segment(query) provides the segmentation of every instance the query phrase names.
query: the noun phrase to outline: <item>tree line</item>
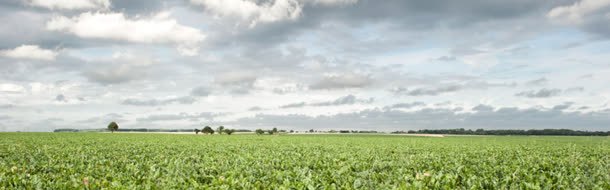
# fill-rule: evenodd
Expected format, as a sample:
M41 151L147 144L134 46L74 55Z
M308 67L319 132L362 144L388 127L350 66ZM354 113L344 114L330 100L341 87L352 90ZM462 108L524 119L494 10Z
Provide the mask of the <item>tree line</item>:
M565 136L610 136L610 131L585 131L566 129L535 129L525 130L507 129L493 130L477 129L475 130L460 128L456 129L429 129L402 131L395 131L391 134L404 134L408 133L419 134L450 134L473 135L542 135Z

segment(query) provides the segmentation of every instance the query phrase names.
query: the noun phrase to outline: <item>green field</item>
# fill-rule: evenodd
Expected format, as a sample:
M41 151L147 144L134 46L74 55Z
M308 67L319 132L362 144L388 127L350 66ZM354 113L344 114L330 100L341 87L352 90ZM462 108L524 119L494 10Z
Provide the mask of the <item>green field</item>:
M208 187L225 189L457 189L610 189L610 137L537 137L515 136L454 136L438 138L385 135L201 135L98 133L0 133L0 189L76 189L91 188L132 189L136 188L155 189L204 189Z

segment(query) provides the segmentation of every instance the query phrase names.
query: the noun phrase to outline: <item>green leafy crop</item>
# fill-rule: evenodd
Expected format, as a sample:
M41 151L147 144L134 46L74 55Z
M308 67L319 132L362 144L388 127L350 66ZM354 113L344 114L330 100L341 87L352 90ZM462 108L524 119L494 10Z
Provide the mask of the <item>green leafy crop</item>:
M610 139L606 137L545 137L457 136L441 138L412 137L395 135L197 135L102 133L0 133L0 189L206 189L210 188L217 189L610 189Z

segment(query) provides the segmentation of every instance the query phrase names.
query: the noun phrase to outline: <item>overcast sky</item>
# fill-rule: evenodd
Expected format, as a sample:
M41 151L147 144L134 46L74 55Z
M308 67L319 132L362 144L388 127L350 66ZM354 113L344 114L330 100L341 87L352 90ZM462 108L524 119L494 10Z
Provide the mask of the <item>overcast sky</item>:
M207 125L246 129L269 128L304 130L312 129L401 130L446 128L525 129L562 128L585 130L610 130L610 0L336 0L1 0L0 8L0 131L50 131L57 128L103 128L111 121L116 121L123 128L200 128Z

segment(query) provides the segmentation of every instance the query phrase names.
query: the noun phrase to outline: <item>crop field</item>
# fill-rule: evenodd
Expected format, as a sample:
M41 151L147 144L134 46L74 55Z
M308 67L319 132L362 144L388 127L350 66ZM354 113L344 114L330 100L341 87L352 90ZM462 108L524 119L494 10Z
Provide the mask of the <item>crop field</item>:
M462 136L453 136L438 138L388 135L200 135L102 133L0 133L0 189L98 189L102 188L119 189L234 189L610 189L610 137Z

